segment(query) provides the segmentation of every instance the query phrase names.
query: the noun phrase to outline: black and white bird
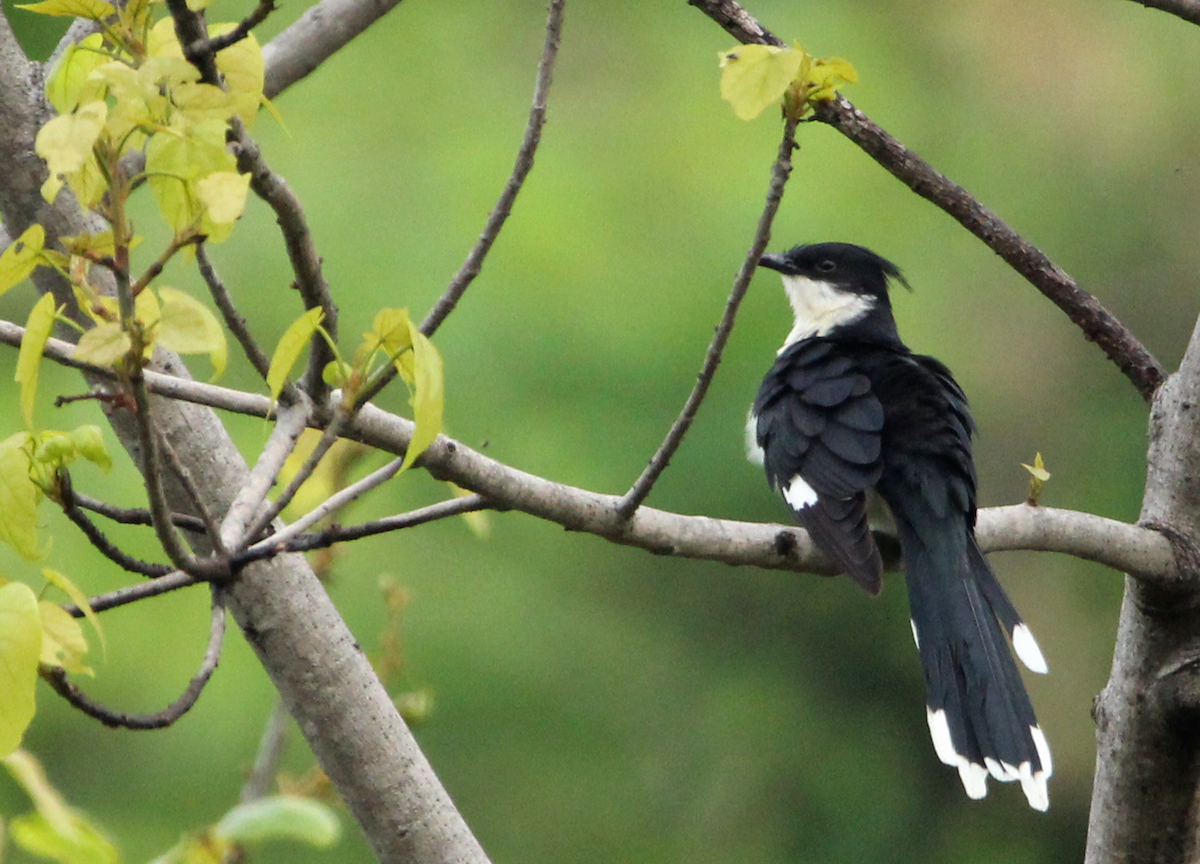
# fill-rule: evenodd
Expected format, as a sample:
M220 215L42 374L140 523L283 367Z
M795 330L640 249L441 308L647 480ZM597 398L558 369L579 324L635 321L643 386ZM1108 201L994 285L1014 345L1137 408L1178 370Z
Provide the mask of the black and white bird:
M958 770L967 795L976 800L987 795L987 777L1020 782L1031 807L1046 811L1052 758L1004 635L1026 667L1039 674L1048 671L1042 653L975 542L976 482L971 440L974 429L964 393L941 361L909 351L898 335L888 294L891 279L907 285L897 266L864 247L844 243L819 243L763 256L760 265L780 272L795 322L755 398L746 432L750 459L764 466L768 479L818 545L867 593L879 593L882 573L881 557L868 523L867 495L876 492L891 512L902 551L912 625L927 685L927 720L937 757Z

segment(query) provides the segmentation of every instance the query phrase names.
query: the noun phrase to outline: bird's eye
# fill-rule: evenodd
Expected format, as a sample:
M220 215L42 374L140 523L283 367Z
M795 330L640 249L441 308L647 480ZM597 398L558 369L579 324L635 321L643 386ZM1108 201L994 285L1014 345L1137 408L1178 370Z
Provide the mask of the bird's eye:
M823 259L817 263L817 269L823 273L831 273L836 269L836 265L834 261L829 259Z

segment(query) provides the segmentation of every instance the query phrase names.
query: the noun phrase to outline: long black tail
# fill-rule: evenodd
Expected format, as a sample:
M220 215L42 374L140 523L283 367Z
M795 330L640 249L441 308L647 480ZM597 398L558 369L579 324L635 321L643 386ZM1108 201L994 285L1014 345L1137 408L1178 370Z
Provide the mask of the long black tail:
M968 796L975 799L986 796L988 775L1000 781L1019 781L1031 807L1045 811L1049 805L1047 781L1052 771L1051 755L1005 638L1006 630L1021 661L1034 672L1046 673L1046 664L1033 636L1016 611L975 542L973 534L964 524L960 535L953 531L918 532L910 525L898 524L905 566L914 638L919 650L927 686L927 718L934 747L942 763L956 767Z

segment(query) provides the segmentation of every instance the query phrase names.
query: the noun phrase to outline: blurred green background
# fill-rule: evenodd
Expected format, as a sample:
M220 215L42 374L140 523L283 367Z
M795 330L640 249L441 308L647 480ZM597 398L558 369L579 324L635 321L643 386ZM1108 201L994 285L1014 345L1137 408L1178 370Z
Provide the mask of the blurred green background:
M388 574L410 593L403 631L407 687L433 694L433 712L417 731L423 748L495 862L1058 862L1081 858L1094 757L1091 700L1105 683L1121 590L1119 574L1058 555L1005 553L992 561L1044 647L1052 673L1027 682L1056 758L1050 813L1034 814L1010 785L972 803L928 743L921 680L898 577L873 601L848 582L657 558L507 513L481 541L459 519L357 544L339 561L331 591L364 646L376 646L386 622L377 580ZM436 338L447 364L447 431L498 459L556 480L618 494L636 478L685 399L760 212L779 130L771 115L743 124L717 96L716 54L734 41L687 3L571 2L545 136L535 169L481 276ZM875 120L994 209L1116 312L1173 369L1197 314L1200 31L1166 15L1118 0L754 1L749 8L777 32L819 55L850 58L862 77L846 94ZM470 248L509 172L526 120L544 21L543 1L409 0L278 101L285 127L264 115L252 130L305 203L351 346L383 304L427 311ZM901 264L917 291L895 298L900 329L911 346L948 362L974 403L983 505L1021 501L1029 478L1019 464L1042 452L1052 474L1045 503L1136 520L1144 472L1146 408L1126 380L1044 299L948 217L913 194L828 127L806 126L771 248L830 238L863 243ZM112 732L68 710L45 688L28 742L65 794L107 828L131 862L149 860L185 830L212 822L234 801L274 698L265 675L237 634L200 704L173 729L151 733ZM744 413L790 322L776 276L757 276L709 400L649 504L688 513L777 522L787 515L741 450ZM88 690L125 711L155 711L177 696L204 651L208 600L200 590L105 615L110 648ZM258 204L214 256L263 341L272 342L298 311L273 218ZM96 594L128 582L47 510L47 530L58 538L49 562ZM445 497L445 486L413 474L357 507L353 520L398 511ZM256 861L371 861L366 844L353 827L332 852L279 846ZM132 506L142 498L125 461L109 476L81 468L77 486ZM3 3L33 56L45 57L62 30ZM47 427L100 421L87 404L56 411L46 401L38 416ZM249 454L268 433L261 421L229 421ZM23 321L33 297L27 288L4 297L0 314ZM12 784L0 781L0 813L14 815L29 806ZM46 370L45 394L80 392L78 378ZM209 20L240 19L252 3L216 0ZM304 10L290 1L261 30L264 41ZM297 734L285 767L301 774L312 760ZM200 290L186 266L172 266L166 283ZM32 579L32 568L3 554L4 575ZM125 532L126 543L152 555L148 533ZM255 387L244 363L224 383ZM148 200L137 226L156 238ZM19 428L15 390L3 427Z

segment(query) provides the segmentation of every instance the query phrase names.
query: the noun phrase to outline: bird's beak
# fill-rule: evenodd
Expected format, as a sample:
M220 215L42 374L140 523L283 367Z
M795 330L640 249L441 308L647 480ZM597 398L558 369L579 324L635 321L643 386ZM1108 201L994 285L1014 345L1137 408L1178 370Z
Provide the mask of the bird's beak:
M774 270L783 273L790 272L790 268L784 256L773 253L769 253L760 257L759 266Z

